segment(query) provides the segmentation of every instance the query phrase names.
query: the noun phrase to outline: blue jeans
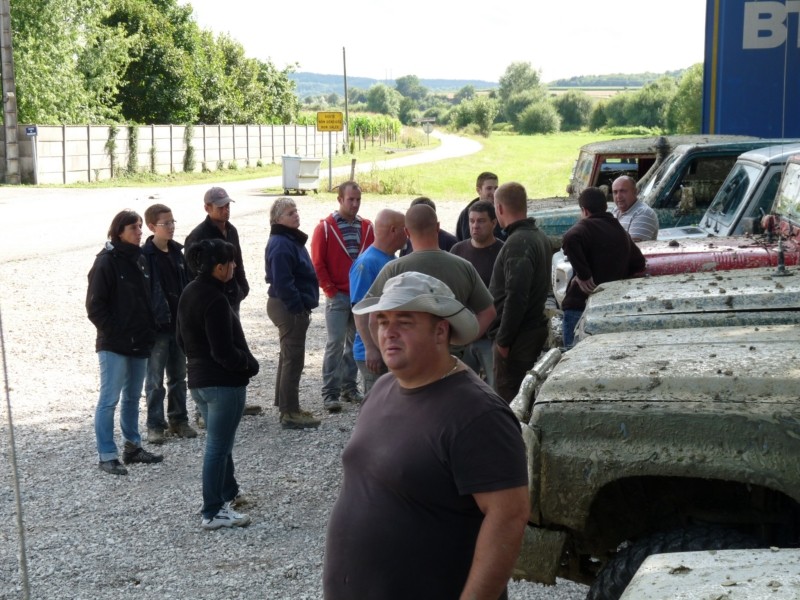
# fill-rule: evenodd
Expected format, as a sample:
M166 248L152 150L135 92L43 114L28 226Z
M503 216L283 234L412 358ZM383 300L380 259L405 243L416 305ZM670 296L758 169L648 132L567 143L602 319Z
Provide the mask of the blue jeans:
M100 462L118 459L118 450L114 440L114 419L116 407L121 398L120 425L124 441L141 447L141 439L138 426L139 405L146 368L147 359L127 356L108 351L98 351L100 371L100 392L94 420L97 448Z
M353 343L355 335L355 324L351 309L350 296L339 291L333 298L326 298L325 311L327 338L322 368L323 383L322 388L322 398L333 398L338 399L342 391L348 392L357 390L357 375L358 371L353 356Z
M159 332L156 336L155 344L147 361L147 367L145 383L145 391L147 406L147 428L152 429L166 429L167 425L164 412L164 399L167 398L167 416L171 425L188 422L186 403L187 398L186 383L186 357L178 344L174 333ZM167 385L165 390L164 383L164 374L166 370Z
M203 517L209 519L214 517L225 502L233 500L240 490L236 481L232 451L238 426L243 414L246 396L246 386L238 387L218 387L192 388L191 393L206 423L206 442L202 473L203 495Z
M462 361L473 370L479 376L482 370L484 374L484 379L488 385L494 389L493 352L493 342L487 337L483 337L473 342L466 347Z
M572 310L568 309L563 311L563 319L562 323L563 331L563 341L565 348L569 349L574 346L574 330L584 311L582 310Z

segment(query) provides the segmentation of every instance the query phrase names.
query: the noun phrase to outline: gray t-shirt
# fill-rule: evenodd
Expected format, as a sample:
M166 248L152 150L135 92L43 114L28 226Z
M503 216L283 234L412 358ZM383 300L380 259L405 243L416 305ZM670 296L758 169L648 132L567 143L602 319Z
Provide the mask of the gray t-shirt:
M420 251L416 250L410 254L392 261L385 265L365 296L367 298L380 296L387 281L398 274L406 272L419 272L437 278L448 286L460 302L476 314L484 310L493 304L493 299L474 266L466 260L444 251L438 249Z

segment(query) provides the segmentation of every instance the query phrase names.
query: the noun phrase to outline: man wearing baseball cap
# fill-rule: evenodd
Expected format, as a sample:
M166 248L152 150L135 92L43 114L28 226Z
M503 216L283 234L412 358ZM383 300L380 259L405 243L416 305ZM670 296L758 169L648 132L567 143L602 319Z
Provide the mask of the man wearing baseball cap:
M233 309L238 315L241 301L248 296L250 288L246 276L239 239L238 231L230 221L230 203L234 202L222 187L212 187L204 194L204 207L207 214L206 219L193 230L187 237L184 245L187 250L191 244L207 239L220 238L234 245L236 267L234 277L225 287L225 292Z
M451 290L439 279L409 270L388 280L380 296L364 299L352 308L355 315L375 313L378 325L378 345L389 372L378 379L364 401L348 445L342 454L344 479L328 525L323 582L325 600L357 598L405 599L410 598L506 598L505 588L518 554L529 511L525 451L518 422L504 401L459 360L450 354L450 344L464 344L475 338L479 329L475 315L455 298Z
M224 285L224 291L234 312L239 315L240 305L249 293L250 288L243 263L238 231L230 221L230 203L234 202L222 187L212 187L204 194L204 207L208 217L196 227L192 231L187 237L184 245L185 251L194 243L207 239L220 238L234 245L234 258L236 265L233 278ZM262 413L262 408L257 405L250 404L245 406L244 414L255 415ZM195 416L199 426L203 426L198 412Z

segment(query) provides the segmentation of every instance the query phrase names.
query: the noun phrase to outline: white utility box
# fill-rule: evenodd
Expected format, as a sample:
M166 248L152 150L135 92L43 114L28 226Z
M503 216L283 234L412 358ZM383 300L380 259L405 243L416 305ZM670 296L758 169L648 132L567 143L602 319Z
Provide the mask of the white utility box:
M322 158L302 157L298 155L282 155L282 178L284 194L288 195L291 190L304 194L311 189L316 194L319 187L319 171Z

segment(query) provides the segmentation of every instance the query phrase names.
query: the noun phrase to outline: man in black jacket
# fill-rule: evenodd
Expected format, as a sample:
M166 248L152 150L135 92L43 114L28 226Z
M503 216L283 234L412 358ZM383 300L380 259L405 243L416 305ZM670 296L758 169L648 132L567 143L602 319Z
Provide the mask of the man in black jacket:
M455 234L458 241L470 240L469 211L473 204L479 201L486 201L494 203L494 195L498 185L498 179L497 175L491 172L483 172L479 174L476 183L476 190L479 196L474 199L463 209L459 215L456 226ZM507 237L506 233L498 222L495 226L494 237L504 242Z
M224 189L220 187L212 187L204 194L204 207L207 214L206 219L193 230L187 237L184 245L187 250L191 244L207 239L220 238L234 245L236 267L233 279L225 284L225 293L234 312L239 315L240 305L249 293L250 287L246 277L238 233L237 229L230 222L230 204L232 200ZM262 408L257 405L246 405L244 415L256 415L262 413ZM202 422L197 412L195 417L202 428Z
M187 237L184 244L187 249L192 244L205 239L219 238L231 243L235 250L235 260L237 265L234 278L226 285L225 292L234 311L238 315L241 302L248 296L250 287L247 281L237 229L230 222L230 204L232 200L224 189L220 187L213 187L204 194L204 207L207 214L206 219L193 230Z
M489 330L489 335L494 341L494 367L496 391L507 403L513 400L526 373L535 363L547 340L549 329L544 309L548 292L552 258L552 250L548 237L536 226L535 219L527 218L527 192L519 183L510 182L501 186L495 191L495 206L498 222L508 233L508 238L499 253L494 266L489 290L493 297L497 315Z

